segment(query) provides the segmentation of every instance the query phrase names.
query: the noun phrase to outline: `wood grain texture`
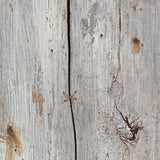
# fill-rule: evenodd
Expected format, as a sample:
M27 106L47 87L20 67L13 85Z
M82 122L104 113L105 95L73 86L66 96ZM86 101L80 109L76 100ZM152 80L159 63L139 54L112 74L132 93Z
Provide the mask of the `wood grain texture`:
M74 140L72 123L69 100L64 103L65 97L62 92L68 92L68 55L67 32L67 1L65 0L58 1L30 0L19 0L11 1L1 0L0 3L0 89L0 160L48 160L69 160L74 159Z
M10 1L0 0L0 7L0 119L0 159L5 160L160 160L160 154L159 150L160 136L160 49L159 45L160 39L159 32L160 24L160 2L157 0L92 0L70 0L70 38L67 37L67 15L68 11L67 0L54 1L34 0L25 1L21 0ZM77 157L75 157L75 147L73 125L69 99L71 100L73 109L75 123L77 146ZM70 40L70 49L68 49L68 40ZM70 87L71 95L67 95ZM70 78L68 78L68 72L70 69Z
M77 90L76 97L78 101L73 101L73 106L75 118L75 123L77 134L77 160L123 160L156 160L160 159L159 145L160 137L160 123L159 119L160 115L160 73L159 69L160 65L160 49L159 45L160 39L159 35L160 19L160 4L158 0L151 1L149 0L132 1L126 0L98 0L72 0L71 3L71 89L72 93ZM134 123L127 125L128 121ZM135 140L132 134L135 133Z

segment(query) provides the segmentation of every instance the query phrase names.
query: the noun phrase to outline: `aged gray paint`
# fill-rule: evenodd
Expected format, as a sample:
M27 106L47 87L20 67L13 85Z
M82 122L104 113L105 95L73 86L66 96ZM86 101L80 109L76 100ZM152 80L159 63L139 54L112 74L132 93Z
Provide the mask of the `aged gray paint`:
M160 24L160 2L157 0L139 0L134 1L124 0L70 0L71 6L70 22L71 24L70 33L71 51L70 60L68 60L67 15L67 0L56 1L32 0L27 1L21 0L10 1L0 0L0 86L1 90L0 99L0 159L5 160L11 159L16 160L75 160L75 145L72 119L68 94L68 63L70 63L70 84L71 94L70 98L72 102L75 123L77 144L77 160L160 160L159 146L160 140L160 70L160 49L159 45L160 39L159 32ZM131 121L137 119L132 125L139 128L135 141L127 141L131 133L126 123L121 116L120 112Z

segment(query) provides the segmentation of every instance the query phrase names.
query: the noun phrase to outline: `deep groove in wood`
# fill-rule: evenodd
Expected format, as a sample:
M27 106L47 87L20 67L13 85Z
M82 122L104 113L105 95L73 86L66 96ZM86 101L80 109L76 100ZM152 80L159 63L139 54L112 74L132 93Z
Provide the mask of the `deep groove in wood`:
M121 20L122 22L121 17L121 1L119 0L119 40L118 53L118 59L119 69L118 69L120 72L121 68L121 61L120 57L121 47L121 22L122 24ZM118 73L119 73L119 72L118 71Z
M76 129L74 116L73 109L71 95L71 46L70 31L70 0L67 0L67 28L68 34L67 32L68 40L68 90L70 105L72 120L73 127L74 137L75 155L75 160L77 160L77 144Z

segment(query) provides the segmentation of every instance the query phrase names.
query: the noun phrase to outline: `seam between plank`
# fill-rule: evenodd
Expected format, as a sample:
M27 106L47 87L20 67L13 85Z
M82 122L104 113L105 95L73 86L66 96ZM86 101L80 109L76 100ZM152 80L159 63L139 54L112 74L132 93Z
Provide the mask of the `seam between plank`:
M77 160L77 143L76 130L75 121L74 117L73 108L71 96L71 46L70 31L70 11L71 13L70 8L70 0L67 0L67 30L68 34L67 32L68 44L68 91L69 97L70 107L72 119L73 131L74 136L74 140L75 156L75 160Z

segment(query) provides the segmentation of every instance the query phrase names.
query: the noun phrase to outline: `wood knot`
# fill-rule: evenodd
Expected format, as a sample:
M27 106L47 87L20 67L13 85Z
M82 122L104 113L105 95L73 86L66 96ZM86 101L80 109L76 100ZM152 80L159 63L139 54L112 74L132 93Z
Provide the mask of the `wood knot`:
M13 131L13 129L11 125L8 125L7 128L7 134L11 136L12 137L16 136L15 135Z
M5 136L6 142L6 153L7 159L14 159L15 155L15 154L19 156L21 159L21 156L23 152L22 144L19 137L19 130L16 126L11 124L12 123L9 123L6 128L6 138Z

